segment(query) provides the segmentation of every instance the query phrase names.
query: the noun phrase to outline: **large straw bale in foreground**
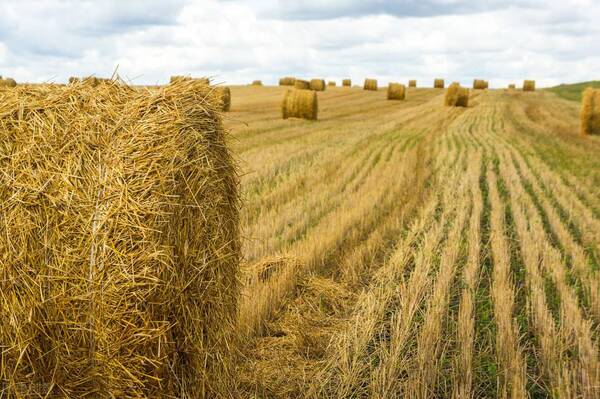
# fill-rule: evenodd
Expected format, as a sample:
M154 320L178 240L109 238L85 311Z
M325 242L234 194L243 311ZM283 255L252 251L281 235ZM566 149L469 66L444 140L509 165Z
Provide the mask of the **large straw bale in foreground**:
M231 106L231 91L229 87L217 87L216 90L221 105L221 109L223 112L227 112L230 110Z
M417 86L417 81L415 80L409 80L409 82L408 86L411 88L416 88Z
M600 89L588 88L583 92L582 105L580 116L581 120L581 125L580 130L582 135L600 135Z
M469 97L469 89L461 87L458 83L454 83L450 85L446 91L445 100L445 106L462 107L468 107Z
M282 116L284 120L291 117L308 119L309 120L317 120L318 114L318 100L316 92L312 90L303 90L296 89L292 90L288 90L285 94L282 104Z
M170 81L171 84L183 82L181 81L196 81L206 85L210 85L210 81L209 78L204 77L200 78L193 78L190 76L171 76Z
M326 87L326 85L325 80L321 79L312 79L310 82L310 89L316 91L325 91Z
M533 80L525 80L523 86L523 91L529 92L530 91L532 92L536 90L536 82Z
M292 77L282 77L284 78L280 78L279 83L280 86L294 86L295 84L296 78Z
M389 83L388 88L387 95L387 99L390 100L404 100L406 96L406 86L402 84L396 83Z
M10 88L18 86L15 80L11 78L1 78L0 76L0 87L10 87Z
M352 84L351 79L343 79L342 82L342 86L347 87L351 87Z
M365 78L363 89L366 90L377 91L378 89L378 84L376 79L371 79L367 78L366 80Z
M445 83L444 79L435 79L434 82L434 88L438 88L443 89L445 87Z
M294 87L297 89L305 90L309 90L310 88L310 82L305 80L297 79L296 79Z
M239 251L237 175L229 152L213 89L192 80L154 90L135 89L122 84L101 84L94 88L82 83L61 87L42 86L0 90L0 200L2 204L0 234L0 357L0 376L3 394L9 397L124 398L194 398L227 396L231 388L231 349L237 305Z

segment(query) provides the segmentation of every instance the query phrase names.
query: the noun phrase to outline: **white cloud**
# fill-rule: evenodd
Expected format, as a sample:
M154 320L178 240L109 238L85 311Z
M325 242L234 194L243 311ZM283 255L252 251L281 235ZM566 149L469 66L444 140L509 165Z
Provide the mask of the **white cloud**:
M188 74L213 77L220 82L245 83L257 77L273 84L282 75L335 78L350 77L357 82L367 76L379 78L382 82L415 78L427 84L436 76L468 83L475 77L488 78L494 86L531 77L546 85L597 78L594 73L600 68L600 29L595 23L600 17L600 6L591 0L544 1L532 0L497 1L435 0L335 0L327 2L323 0L182 0L174 2L163 0L98 1L52 0L4 0L0 5L0 75L15 77L19 81L64 81L72 75L110 76L118 64L120 75L139 83L165 82L172 74Z

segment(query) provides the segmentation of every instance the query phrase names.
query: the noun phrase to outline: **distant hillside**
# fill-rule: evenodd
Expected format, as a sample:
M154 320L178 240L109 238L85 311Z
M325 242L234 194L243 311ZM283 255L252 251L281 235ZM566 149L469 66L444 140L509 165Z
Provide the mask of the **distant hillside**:
M596 87L600 88L600 81L589 81L591 82L586 82L571 84L562 84L558 86L546 89L555 93L559 96L566 99L576 101L580 101L583 91L588 87Z

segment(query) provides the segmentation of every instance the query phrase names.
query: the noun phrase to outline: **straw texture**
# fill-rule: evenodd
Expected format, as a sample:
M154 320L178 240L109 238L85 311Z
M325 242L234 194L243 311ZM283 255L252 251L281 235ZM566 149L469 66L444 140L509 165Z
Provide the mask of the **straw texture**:
M445 87L445 83L444 79L435 79L434 82L434 88L438 88L443 89Z
M588 88L583 92L581 114L580 112L581 125L580 130L582 135L600 135L600 89Z
M288 90L285 94L282 104L282 116L284 120L291 117L300 118L311 120L317 120L318 114L318 101L316 92L312 90L305 90L296 89L292 90Z
M372 79L366 78L368 79L365 79L363 88L364 90L377 91L378 89L378 84L376 79Z
M310 89L316 91L325 91L326 87L325 80L321 79L312 79L310 82Z
M406 96L406 86L402 84L396 83L389 83L388 88L387 95L387 99L390 100L404 100Z
M452 83L446 91L445 100L445 105L455 107L468 107L469 97L469 89L461 87L458 83Z
M0 227L0 383L7 397L128 398L196 398L228 396L231 389L231 352L237 303L239 253L237 173L228 150L214 91L200 82L188 81L153 90L132 88L120 83L102 83L94 88L80 82L67 86L18 87L10 90L0 89L0 194L2 223Z

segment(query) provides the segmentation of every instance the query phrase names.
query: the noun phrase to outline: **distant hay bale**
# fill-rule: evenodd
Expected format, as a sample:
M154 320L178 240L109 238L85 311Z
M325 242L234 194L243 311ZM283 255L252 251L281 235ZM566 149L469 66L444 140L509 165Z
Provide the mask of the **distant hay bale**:
M486 81L485 80L475 79L473 85L473 89L479 90L483 90L487 89L488 85Z
M257 86L263 86L263 84L261 80L254 80L252 83L252 85Z
M17 84L15 80L11 78L0 78L0 87L8 87L12 88L17 86Z
M297 89L304 90L309 90L310 88L310 82L305 80L297 79L296 79L294 87Z
M378 89L378 83L376 79L372 79L366 78L368 79L365 79L363 88L364 90L377 91Z
M317 91L309 90L293 89L295 90L286 90L282 104L282 115L283 119L287 119L291 117L312 120L317 120L318 114L318 100L316 92Z
M58 86L42 85L0 90L0 117L2 172L0 179L1 218L0 246L4 249L0 266L0 376L3 396L13 398L35 397L98 398L188 398L229 397L233 379L232 345L235 340L240 256L238 178L227 143L213 89L197 81L149 90L114 84Z
M514 90L516 89L516 85L514 84L509 84L508 87L509 90Z
M316 91L325 91L326 87L325 80L321 79L312 79L310 82L310 89Z
M231 91L229 87L217 87L216 89L221 106L221 110L224 112L228 112L230 110L231 106Z
M581 122L580 131L582 135L600 135L600 89L588 88L583 92L582 105L580 116Z
M352 85L351 79L343 79L342 82L342 86L347 87L351 87Z
M536 90L536 82L533 80L525 80L523 86L523 91L527 92L531 91L532 92Z
M295 84L296 78L292 77L282 77L284 78L280 78L279 83L280 86L294 86Z
M336 87L336 82L334 81L329 81L328 84L328 86L332 87Z
M408 86L411 88L416 88L417 86L417 81L415 80L409 80L409 82Z
M402 84L396 83L389 83L387 93L387 99L390 100L404 100L406 96L406 86Z
M68 82L70 84L74 84L82 81L81 80L81 79L77 77L69 77Z
M447 88L445 96L445 105L455 107L468 107L469 97L469 89L461 87L458 83L453 83Z
M434 82L434 88L444 89L443 88L445 87L445 83L444 79L435 79Z

